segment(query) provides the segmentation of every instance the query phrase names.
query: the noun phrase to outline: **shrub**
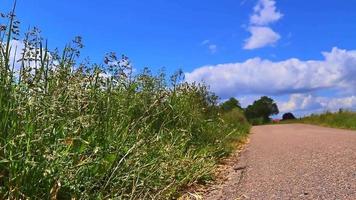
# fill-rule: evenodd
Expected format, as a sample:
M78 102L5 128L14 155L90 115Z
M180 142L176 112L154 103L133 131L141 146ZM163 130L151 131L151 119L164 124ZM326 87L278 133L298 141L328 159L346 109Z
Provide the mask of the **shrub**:
M284 115L283 113L282 120L292 120L296 119L294 115L291 113L285 113Z

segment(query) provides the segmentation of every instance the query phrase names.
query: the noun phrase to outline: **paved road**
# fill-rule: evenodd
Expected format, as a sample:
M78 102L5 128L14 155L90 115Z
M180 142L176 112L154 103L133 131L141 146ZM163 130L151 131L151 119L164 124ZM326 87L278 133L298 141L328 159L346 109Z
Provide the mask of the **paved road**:
M210 199L323 199L343 199L356 200L356 132L308 125L296 124L290 125L278 125L253 127L250 139L250 143L242 154L238 166L235 166L240 173L232 174L230 178L234 185L225 185L217 195L210 196Z

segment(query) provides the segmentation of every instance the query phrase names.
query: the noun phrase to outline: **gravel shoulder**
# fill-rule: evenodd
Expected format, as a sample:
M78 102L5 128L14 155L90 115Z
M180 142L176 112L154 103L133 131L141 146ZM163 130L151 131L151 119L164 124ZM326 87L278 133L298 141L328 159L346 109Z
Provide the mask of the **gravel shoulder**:
M238 155L239 161L231 165L225 182L215 186L210 192L203 195L203 199L277 199L356 199L356 131L352 131L300 124L287 124L285 125L270 125L253 127L250 138L250 142L242 153Z

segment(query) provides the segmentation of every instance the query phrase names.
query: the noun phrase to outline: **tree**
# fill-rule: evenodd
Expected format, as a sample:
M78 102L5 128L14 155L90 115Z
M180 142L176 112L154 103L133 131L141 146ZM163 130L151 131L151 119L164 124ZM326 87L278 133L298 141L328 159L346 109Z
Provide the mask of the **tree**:
M240 104L238 100L236 98L232 97L230 99L221 104L221 109L224 111L230 111L236 108L241 109L242 109Z
M287 113L283 114L282 119L283 120L292 120L297 118L293 115L293 114L289 112L290 113Z
M254 103L253 104L248 106L245 110L245 114L246 116L250 122L253 121L260 119L261 119L263 123L269 122L270 120L270 116L273 115L278 114L279 112L277 104L274 101L274 100L266 96L264 96L259 99L260 100L254 101Z

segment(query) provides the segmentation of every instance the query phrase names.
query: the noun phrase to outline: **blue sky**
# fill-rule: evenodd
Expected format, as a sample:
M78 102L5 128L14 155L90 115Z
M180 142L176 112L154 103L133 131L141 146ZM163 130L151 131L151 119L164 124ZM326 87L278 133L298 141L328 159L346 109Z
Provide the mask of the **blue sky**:
M59 1L49 0L18 0L17 13L23 29L35 25L41 29L44 37L48 38L51 47L61 47L78 34L84 38L85 48L82 55L90 57L93 62L101 62L105 53L112 51L129 56L137 70L147 66L155 70L164 67L169 74L180 68L187 73L188 81L204 81L211 85L212 90L224 99L233 96L237 97L246 105L261 95L268 95L276 99L283 111L294 111L300 115L327 110L335 110L339 101L340 107L352 108L356 107L356 94L349 75L355 72L354 57L356 46L356 1L322 0L309 1L305 0L246 0L194 1L183 0L177 1L156 0L144 1L131 0L127 1L119 0L63 0ZM0 11L9 10L13 0L1 0ZM330 53L329 60L321 52ZM295 79L290 85L288 79ZM295 57L299 62L292 62Z

